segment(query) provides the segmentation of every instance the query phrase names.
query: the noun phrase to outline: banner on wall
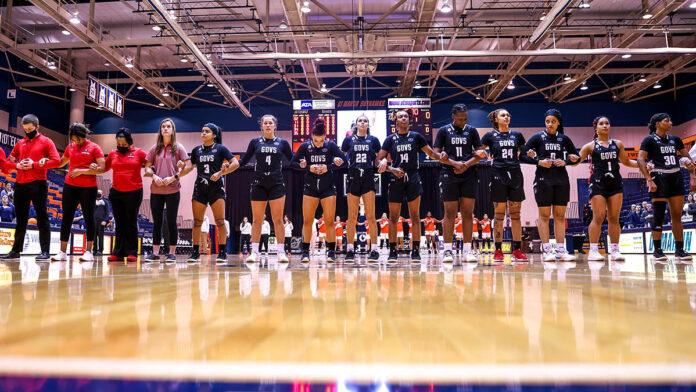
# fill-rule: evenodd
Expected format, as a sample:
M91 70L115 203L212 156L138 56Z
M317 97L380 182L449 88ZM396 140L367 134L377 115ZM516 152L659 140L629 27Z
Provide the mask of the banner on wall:
M86 234L80 233L73 233L72 235L73 239L72 246L72 254L76 254L79 255L84 254L85 250L86 242Z
M41 250L38 230L27 230L25 236L24 245L22 250L22 254L40 254ZM15 228L0 228L0 253L5 254L10 252L14 244ZM58 252L60 248L60 233L56 231L51 231L50 247L49 249L50 253L54 254Z
M619 240L619 248L621 253L626 254L645 254L644 239L644 232L637 232L635 233L621 233Z
M91 101L99 105L109 111L123 118L124 114L124 97L115 90L103 82L91 75L88 75L88 91L87 98Z
M662 248L665 253L675 253L675 240L672 231L669 231L663 231L661 241ZM696 247L696 240L695 242L696 233L696 229L689 229L683 231L684 245L684 249L687 253L691 253ZM647 253L653 253L652 232L645 232L644 234L646 249Z

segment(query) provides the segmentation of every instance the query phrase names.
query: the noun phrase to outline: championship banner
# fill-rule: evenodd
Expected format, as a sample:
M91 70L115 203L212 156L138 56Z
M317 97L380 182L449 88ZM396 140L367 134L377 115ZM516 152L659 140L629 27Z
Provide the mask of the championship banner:
M87 98L105 109L123 118L124 114L124 97L105 83L94 77L92 75L88 75L88 91Z

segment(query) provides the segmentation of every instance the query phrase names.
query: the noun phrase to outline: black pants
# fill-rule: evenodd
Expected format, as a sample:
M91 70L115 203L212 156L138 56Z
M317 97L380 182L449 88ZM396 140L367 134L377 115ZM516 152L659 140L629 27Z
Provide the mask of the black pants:
M104 242L104 233L105 225L102 225L101 222L97 221L96 223L95 221L95 238L93 246L93 251L94 253L99 252L103 252Z
M263 252L264 251L268 253L268 245L269 235L267 234L262 234L260 240L259 252Z
M70 237L73 220L78 204L82 209L83 216L86 227L87 236L86 239L87 242L93 241L95 236L95 223L94 214L97 192L97 187L79 187L65 184L63 191L62 202L63 218L61 223L60 236L61 242L67 242Z
M167 216L167 227L171 243L176 244L178 239L177 221L177 217L180 199L180 192L170 194L151 194L150 199L150 203L153 220L153 231L152 235L153 241L153 246L160 245L162 234L163 212L166 204Z
M135 191L125 192L121 192L113 188L111 188L109 196L112 206L113 214L115 221L115 242L113 254L119 257L134 256L138 254L138 227L137 220L138 214L143 197L143 190L141 189Z
M17 182L15 190L15 209L17 220L13 247L11 251L21 253L23 249L27 225L29 217L30 204L33 204L36 212L36 217L39 234L41 252L49 252L50 248L50 227L47 208L47 198L48 188L46 180L38 180L22 184Z
M251 235L249 234L241 234L240 237L240 252L252 253L251 252Z
M292 237L285 237L285 247L284 245L285 251L288 254L292 253L291 252L291 247Z

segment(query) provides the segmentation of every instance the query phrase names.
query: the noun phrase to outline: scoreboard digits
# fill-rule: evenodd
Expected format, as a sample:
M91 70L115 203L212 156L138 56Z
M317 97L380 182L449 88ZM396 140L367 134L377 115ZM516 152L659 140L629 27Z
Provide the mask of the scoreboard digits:
M296 151L303 142L311 139L312 128L314 123L317 118L324 118L326 125L327 139L335 141L337 135L336 114L334 100L314 100L312 101L294 101L294 107L292 127L292 141L293 151Z

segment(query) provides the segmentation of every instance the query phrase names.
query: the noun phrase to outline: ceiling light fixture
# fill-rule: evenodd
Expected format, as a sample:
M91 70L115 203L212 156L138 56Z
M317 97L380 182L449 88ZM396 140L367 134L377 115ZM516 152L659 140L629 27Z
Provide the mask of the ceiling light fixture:
M206 86L210 88L214 87L214 84L213 83L209 81Z
M581 8L585 9L590 8L590 4L586 0L582 0L580 6L579 4L579 8Z
M132 62L132 59L133 58L129 57L126 59L127 61L125 65L127 68L133 68L134 66Z
M692 9L696 8L696 1L693 1L689 6L689 8L693 8Z
M325 83L322 83L322 85L320 91L320 92L325 93L326 93L330 90L328 90Z
M287 23L285 19L283 19L279 25L278 27L281 29L287 29L288 27Z
M80 22L80 21L77 16L78 14L78 12L76 10L73 14L73 15L70 20L69 20L71 24L79 24Z
M138 90L142 90L145 88L143 86L139 85L136 87Z
M647 80L644 75L645 74L641 74L640 79L639 77L639 82L643 82L643 83L647 82Z
M449 4L448 0L443 0L443 2L440 8L440 11L443 13L448 13L452 11L452 7Z
M168 93L168 89L167 91L166 89L162 91L162 96L166 97L170 96L169 91Z
M586 90L588 89L588 85L587 87L586 81L583 81L582 86L581 84L580 90Z
M488 84L494 84L498 82L497 78L496 80L492 75L488 78Z
M656 89L660 89L662 87L659 81L658 81L654 84L653 88Z
M77 90L75 88L71 87L69 89L70 92L74 92Z
M55 62L51 61L49 62L48 63L48 68L52 70L56 70L57 68L55 64Z
M62 34L68 36L71 34L69 31L64 29L64 30L61 31Z
M408 21L411 23L414 23L418 20L414 17L416 16L411 15Z
M633 56L630 54L625 54L623 55L622 56L623 59L627 59Z
M422 86L421 85L419 81L416 81L414 87L414 89L421 89Z
M570 75L568 74L566 74L563 79L565 81L570 81L571 79Z
M104 65L104 66L109 67L110 65L110 63L109 62L105 62Z
M546 16L546 12L545 12L540 16L539 20L541 21L545 20Z
M152 28L152 30L157 31L161 31L161 27L158 25L153 25Z
M163 107L165 106L165 104L161 102L158 104L158 106Z
M510 81L507 87L507 89L511 90L515 89L515 85L514 85L513 81Z
M642 7L642 19L646 19L645 20L652 18L653 15L652 14L650 11L650 7L648 1L649 0L643 0L641 1Z
M311 10L309 7L309 2L304 0L303 5L300 10L300 11L304 13L308 13L312 11Z
M180 62L185 63L189 62L188 61L188 59L184 57L183 56L180 60Z

